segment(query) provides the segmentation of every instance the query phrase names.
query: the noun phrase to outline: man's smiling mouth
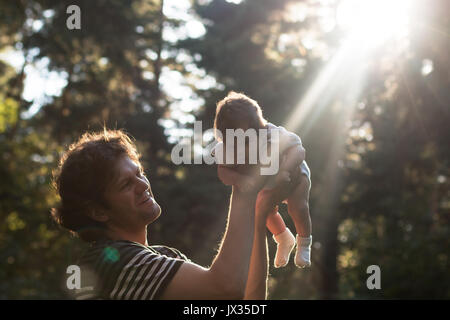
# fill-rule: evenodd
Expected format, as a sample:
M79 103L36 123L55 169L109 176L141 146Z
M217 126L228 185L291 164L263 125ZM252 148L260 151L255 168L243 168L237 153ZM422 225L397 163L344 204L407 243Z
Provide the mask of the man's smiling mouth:
M150 201L154 202L154 200L152 196L148 195L143 199L143 200L139 202L139 205L144 204Z

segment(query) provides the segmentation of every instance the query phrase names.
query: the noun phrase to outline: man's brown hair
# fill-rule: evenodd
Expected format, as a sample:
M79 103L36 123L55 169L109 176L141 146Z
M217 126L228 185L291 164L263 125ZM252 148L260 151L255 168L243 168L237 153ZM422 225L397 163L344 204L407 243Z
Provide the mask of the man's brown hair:
M263 117L261 109L257 102L244 94L231 91L226 97L217 103L216 114L214 124L215 137L218 139L217 129L220 131L224 137L226 133L225 129L247 129L252 128L256 130L262 128L266 125L266 121Z
M115 166L119 158L125 155L134 161L142 168L139 160L140 156L135 145L127 134L120 130L109 130L105 129L101 132L93 133L86 133L77 141L69 146L68 150L61 157L58 168L53 173L53 184L61 199L61 203L50 211L54 220L60 225L86 241L94 241L103 236L104 224L91 218L91 213L95 210L108 208L104 195L107 188L116 177Z

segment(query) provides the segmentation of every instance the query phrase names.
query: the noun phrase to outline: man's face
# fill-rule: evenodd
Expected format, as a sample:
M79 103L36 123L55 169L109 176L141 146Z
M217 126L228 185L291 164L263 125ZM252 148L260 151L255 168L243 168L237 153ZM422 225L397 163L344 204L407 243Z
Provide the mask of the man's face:
M117 228L129 231L138 231L158 218L161 212L161 209L154 199L150 184L146 177L141 172L139 166L127 156L122 156L116 164L117 176L108 188L105 194L105 199L110 208L106 213L109 219L105 224L114 226Z

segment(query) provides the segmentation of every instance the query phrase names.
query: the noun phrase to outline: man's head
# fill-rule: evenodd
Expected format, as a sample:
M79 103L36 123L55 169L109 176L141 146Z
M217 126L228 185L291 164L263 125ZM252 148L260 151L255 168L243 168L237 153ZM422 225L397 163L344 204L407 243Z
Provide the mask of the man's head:
M155 220L160 214L161 210L158 204L154 202L150 184L144 175L142 167L139 160L140 156L133 142L124 132L116 130L112 131L105 130L98 133L86 133L76 142L71 145L61 158L58 168L54 173L54 184L61 198L61 202L58 207L52 209L52 215L57 223L77 234L84 240L91 241L104 237L110 230L123 230L127 232L137 231Z

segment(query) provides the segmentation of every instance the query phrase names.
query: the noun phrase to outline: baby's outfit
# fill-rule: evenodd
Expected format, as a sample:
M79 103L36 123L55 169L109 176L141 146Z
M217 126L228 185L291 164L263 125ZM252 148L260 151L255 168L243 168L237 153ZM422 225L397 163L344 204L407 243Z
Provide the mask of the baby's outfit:
M280 126L276 126L271 123L267 123L267 127L269 128L269 137L271 141L273 135L272 131L277 130L279 134L278 137L279 151L280 159L283 153L283 152L296 145L302 146L302 142L299 136L291 132L287 131L284 127ZM276 184L276 175L272 175L274 176L269 177L263 189L272 189ZM310 181L310 170L308 166L304 160L300 165L301 173L307 176ZM277 143L277 141L272 141L272 143Z
M283 267L288 263L290 254L296 243L297 244L297 248L294 260L296 266L302 268L311 266L310 258L310 254L312 242L312 236L306 237L301 237L297 234L295 237L287 226L284 231L277 235L273 235L273 239L277 244L277 250L274 262L274 266L278 268ZM279 155L282 155L284 151L294 146L298 145L303 146L299 136L291 132L287 131L284 127L276 126L269 122L267 125L270 131L269 135L272 139L273 135L273 130L278 130ZM300 166L301 171L308 179L311 185L310 175L311 176L309 168L305 160L303 161ZM269 178L263 189L273 189L276 184L276 175ZM271 141L276 143L278 141Z

